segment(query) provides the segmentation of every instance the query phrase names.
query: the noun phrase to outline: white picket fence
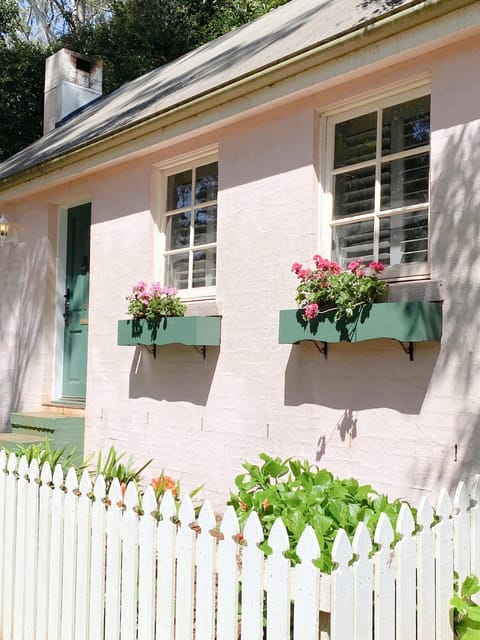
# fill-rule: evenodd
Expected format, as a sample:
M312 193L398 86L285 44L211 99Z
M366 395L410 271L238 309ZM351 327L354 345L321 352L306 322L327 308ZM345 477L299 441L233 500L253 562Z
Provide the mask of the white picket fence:
M436 512L424 498L417 512L418 533L410 509L404 504L396 527L402 539L391 549L394 533L388 519L382 514L374 538L380 549L371 557L372 541L365 526L359 525L352 544L341 529L336 538L332 555L337 567L330 576L322 575L311 562L320 554L312 528L305 529L296 551L301 560L293 569L283 553L290 547L283 523L277 519L267 540L274 553L265 558L257 545L264 539L257 514L250 515L239 544L239 525L233 508L227 508L218 532L215 514L207 501L196 520L191 499L185 497L178 512L171 494L167 492L160 506L160 515L151 486L145 492L142 507L144 515L137 515L137 492L131 484L123 497L117 480L106 497L103 477L97 477L94 487L86 471L79 484L72 468L65 479L59 466L52 472L47 464L40 471L35 461L28 467L26 459L0 453L0 631L2 640L263 640L353 640L453 640L449 602L452 594L454 567L462 578L471 573L480 574L480 476L476 477L469 496L464 483L460 483L452 503L446 490L441 491Z

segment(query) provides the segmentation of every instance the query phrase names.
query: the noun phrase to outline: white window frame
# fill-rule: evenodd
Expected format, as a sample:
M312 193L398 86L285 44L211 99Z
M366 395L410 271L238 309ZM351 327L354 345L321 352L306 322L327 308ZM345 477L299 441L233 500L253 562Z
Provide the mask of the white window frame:
M392 161L412 156L412 150L399 152L382 157L381 151L381 118L377 117L376 159L349 165L348 170L360 169L375 163L375 203L373 212L333 220L333 206L334 202L333 179L335 175L342 173L342 169L334 169L335 133L335 125L339 123L376 111L378 115L383 109L431 94L431 85L424 82L418 85L393 91L352 105L332 109L321 115L321 139L325 142L321 147L323 154L321 161L322 168L320 191L320 251L323 255L333 257L333 227L350 223L374 220L374 251L378 244L380 219L423 209L428 211L428 224L427 261L387 266L383 277L388 280L415 279L423 279L429 277L430 271L429 262L430 250L431 156L429 164L429 197L426 203L380 210L380 194L381 186L380 179L382 162ZM428 152L430 155L431 139L430 144L417 147L414 151L415 155Z
M170 215L193 209L191 206L170 211L167 208L168 186L168 178L175 174L190 170L194 172L196 168L218 161L218 152L216 147L211 147L194 153L179 157L168 162L155 165L155 171L156 175L153 186L154 190L153 199L157 201L155 207L159 213L158 217L155 252L156 259L155 272L158 278L163 284L167 285L167 279L166 260L169 255L185 252L187 249L167 250L167 223ZM211 286L180 289L177 294L184 301L193 301L215 299L216 293L216 285ZM215 242L199 245L198 249L218 248L218 236ZM218 214L218 192L217 199L201 204L205 207L216 205ZM190 258L189 265L189 279L191 276L192 263ZM189 246L189 251L193 247ZM217 275L215 273L215 283Z

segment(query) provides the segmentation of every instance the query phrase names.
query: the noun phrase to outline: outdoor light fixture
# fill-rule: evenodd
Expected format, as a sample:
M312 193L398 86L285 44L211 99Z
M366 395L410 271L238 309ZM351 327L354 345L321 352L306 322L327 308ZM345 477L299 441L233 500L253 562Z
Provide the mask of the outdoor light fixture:
M7 219L3 213L0 217L0 246L1 246L7 243L17 243L17 235L14 229Z

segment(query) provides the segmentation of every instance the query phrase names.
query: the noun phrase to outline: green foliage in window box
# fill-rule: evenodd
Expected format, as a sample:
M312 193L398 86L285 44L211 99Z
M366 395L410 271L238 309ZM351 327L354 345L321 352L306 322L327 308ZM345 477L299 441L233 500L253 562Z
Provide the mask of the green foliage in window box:
M132 292L127 298L129 303L128 308L128 313L137 319L145 319L149 321L159 320L163 317L180 317L185 315L186 307L181 302L177 295L177 290L173 288L163 287L160 283L155 282L150 285L143 281L140 281L132 287Z

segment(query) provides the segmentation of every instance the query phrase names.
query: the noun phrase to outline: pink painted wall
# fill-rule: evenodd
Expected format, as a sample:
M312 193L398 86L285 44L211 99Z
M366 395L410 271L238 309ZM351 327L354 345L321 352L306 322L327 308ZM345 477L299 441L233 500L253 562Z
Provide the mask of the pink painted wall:
M5 298L0 302L1 326L0 388L9 388L12 400L0 404L4 415L14 409L35 410L51 396L53 361L54 262L56 253L56 216L47 211L92 201L92 237L86 451L111 446L133 453L139 463L153 456L152 474L163 469L180 478L186 490L205 482L205 493L219 505L225 500L243 459L255 460L259 452L304 457L341 475L353 475L395 496L413 497L447 486L480 470L480 380L480 254L478 250L480 197L480 91L477 80L480 46L473 40L400 64L384 66L290 102L182 142L12 204L11 212L25 234L9 265L0 263L0 273L7 273L7 291L15 308L17 280L35 283L34 292L24 294L29 309L43 309L41 316L27 314L36 334L18 385L12 378L18 346L16 315L10 318ZM351 345L331 345L326 361L310 342L296 346L278 345L278 310L294 307L295 279L289 268L295 260L306 261L319 247L318 114L340 101L353 100L424 75L430 77L432 98L431 195L431 279L444 284L444 334L441 344L419 344L412 363L394 341L383 340ZM218 144L220 177L216 306L223 316L221 349L209 348L205 362L194 349L181 346L161 347L155 360L145 351L116 345L116 321L125 317L125 296L138 278L153 280L155 215L152 193L153 165L212 144Z

